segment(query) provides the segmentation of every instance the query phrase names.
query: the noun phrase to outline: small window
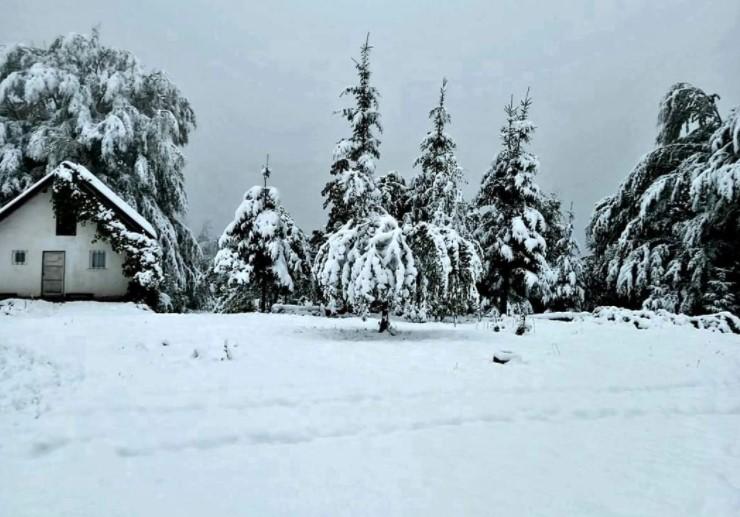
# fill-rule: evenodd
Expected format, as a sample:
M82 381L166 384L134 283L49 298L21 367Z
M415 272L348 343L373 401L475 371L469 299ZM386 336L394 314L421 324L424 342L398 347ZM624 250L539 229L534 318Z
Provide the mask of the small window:
M94 250L90 252L90 269L106 269L106 252L101 250Z
M75 236L76 234L77 221L74 213L67 212L57 213L56 222L56 235L61 236Z
M27 258L27 250L13 250L12 253L12 265L25 265Z

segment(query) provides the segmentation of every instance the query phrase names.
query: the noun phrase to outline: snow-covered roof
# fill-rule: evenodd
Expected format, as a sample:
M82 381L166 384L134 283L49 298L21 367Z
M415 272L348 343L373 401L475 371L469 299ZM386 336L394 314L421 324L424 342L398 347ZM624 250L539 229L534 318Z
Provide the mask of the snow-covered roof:
M2 219L39 190L42 185L49 181L55 176L63 176L68 174L67 178L72 179L71 173L75 172L109 202L145 231L155 238L157 237L154 227L142 216L108 187L85 167L68 161L65 161L58 167L35 183L0 209L0 220Z

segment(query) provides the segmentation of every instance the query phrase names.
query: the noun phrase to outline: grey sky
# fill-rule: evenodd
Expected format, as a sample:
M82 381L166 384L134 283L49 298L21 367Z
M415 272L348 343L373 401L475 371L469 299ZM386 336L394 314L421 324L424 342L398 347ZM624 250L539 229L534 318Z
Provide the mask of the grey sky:
M397 1L200 1L3 0L0 34L3 42L48 43L59 33L85 32L100 22L103 43L135 52L147 68L165 69L193 104L200 123L186 151L190 220L196 233L205 219L212 219L216 233L228 222L245 189L259 181L259 169L266 153L270 152L274 184L280 189L284 204L307 232L325 223L320 191L327 179L333 143L349 133L347 125L331 112L343 105L337 94L355 79L351 58L356 55L366 32L371 32L374 84L380 89L383 129L379 174L395 168L408 177L443 75L449 79L448 107L453 119L450 131L458 143L458 157L469 178L467 194L471 196L499 147L498 129L503 119L502 107L511 93L521 95L529 85L535 102L531 116L538 127L532 148L541 160L540 186L574 202L579 230L586 224L594 202L613 191L654 139L658 100L672 83L684 80L721 95L721 112L740 104L740 3L736 0L689 1L627 0L403 2Z

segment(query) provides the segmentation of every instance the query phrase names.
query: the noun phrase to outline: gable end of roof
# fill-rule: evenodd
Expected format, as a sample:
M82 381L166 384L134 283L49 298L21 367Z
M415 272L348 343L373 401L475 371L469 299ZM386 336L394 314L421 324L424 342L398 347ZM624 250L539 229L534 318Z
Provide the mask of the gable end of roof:
M93 196L105 206L114 211L129 229L141 232L156 240L157 235L152 225L129 205L118 196L88 170L80 165L65 161L53 171L49 173L4 206L0 208L0 221L4 220L29 200L48 186L52 184L55 176L60 173L59 169L63 167L67 171L78 174L82 180L77 183L88 194Z

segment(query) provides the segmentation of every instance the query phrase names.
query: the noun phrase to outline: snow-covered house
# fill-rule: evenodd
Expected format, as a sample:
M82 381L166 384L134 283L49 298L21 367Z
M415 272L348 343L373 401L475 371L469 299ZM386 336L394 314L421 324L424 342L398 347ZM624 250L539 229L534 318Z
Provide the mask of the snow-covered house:
M162 278L159 261L161 254L155 231L150 223L84 167L70 162L65 162L0 209L0 298L12 296L66 299L85 298L103 299L142 298L155 290Z

